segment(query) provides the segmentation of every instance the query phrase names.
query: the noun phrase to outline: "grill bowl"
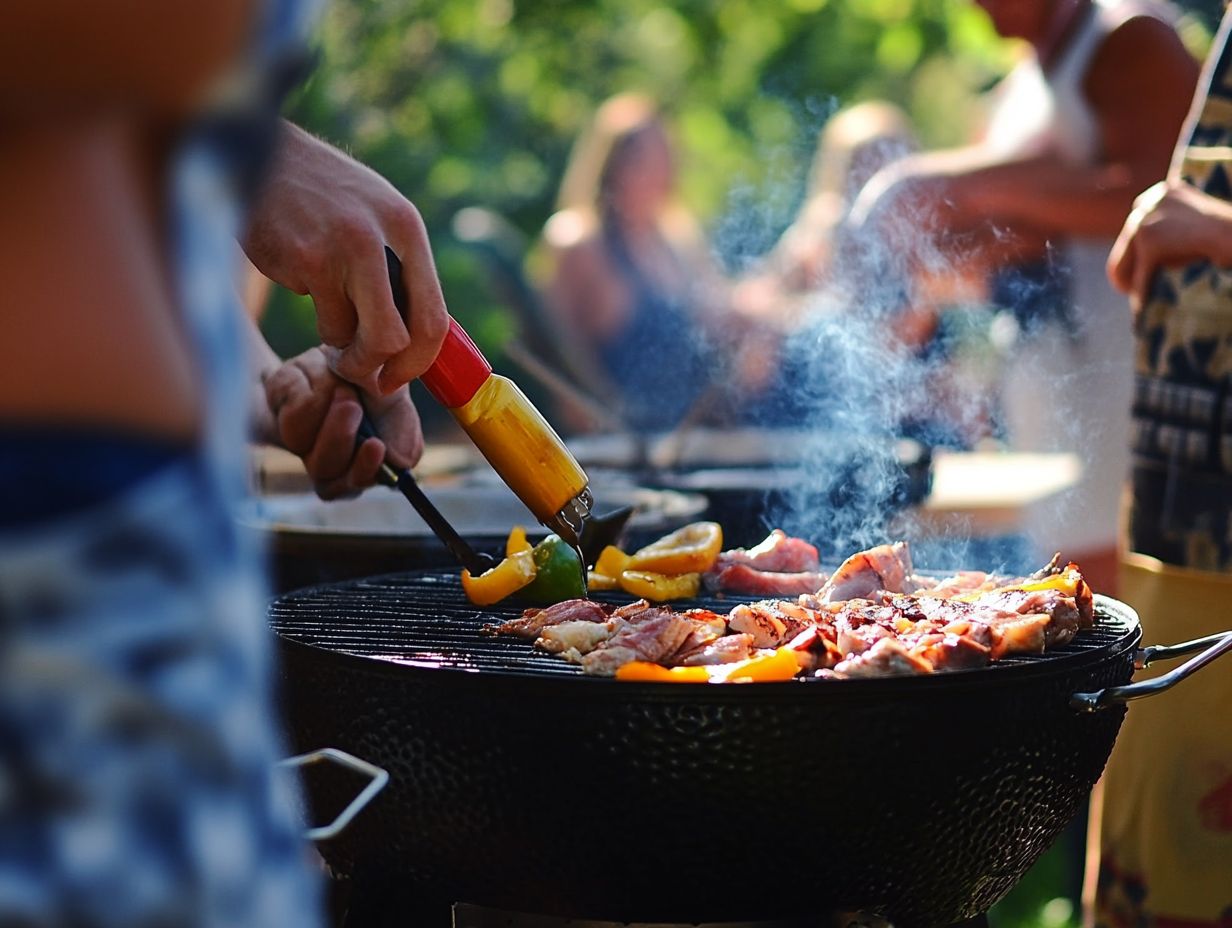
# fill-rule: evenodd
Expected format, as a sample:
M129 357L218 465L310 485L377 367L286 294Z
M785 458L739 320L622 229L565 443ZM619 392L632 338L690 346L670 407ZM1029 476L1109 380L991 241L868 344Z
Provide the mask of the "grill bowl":
M528 641L479 637L481 624L514 615L517 609L480 611L465 601L451 574L422 572L301 591L275 601L271 614L284 654L286 703L297 747L337 746L390 770L391 786L345 835L321 848L335 872L392 882L425 898L548 914L623 921L696 922L808 917L822 911L862 909L883 914L900 926L942 926L984 912L1008 891L1081 808L1108 757L1125 709L1078 715L1067 706L1070 694L1128 682L1140 629L1132 610L1098 597L1096 631L1053 653L977 670L921 677L722 686L623 683L582 677L560 659L534 653ZM341 799L319 793L312 798L323 808Z

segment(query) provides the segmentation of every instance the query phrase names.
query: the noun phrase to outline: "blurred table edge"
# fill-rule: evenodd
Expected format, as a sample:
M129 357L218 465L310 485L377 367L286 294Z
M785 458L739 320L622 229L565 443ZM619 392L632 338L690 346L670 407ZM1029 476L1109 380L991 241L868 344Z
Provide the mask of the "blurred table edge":
M313 487L300 457L282 448L269 445L251 445L249 453L249 472L252 491L259 495L273 495L311 492ZM464 444L434 443L425 447L423 455L413 471L418 478L424 479L451 475L472 468L482 459L472 446Z

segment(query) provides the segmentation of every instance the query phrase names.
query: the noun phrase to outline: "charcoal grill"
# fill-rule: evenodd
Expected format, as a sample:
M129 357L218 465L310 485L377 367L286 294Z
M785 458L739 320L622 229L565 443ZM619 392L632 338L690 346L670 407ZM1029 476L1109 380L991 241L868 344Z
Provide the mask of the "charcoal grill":
M1098 713L1073 709L1073 696L1123 685L1132 675L1141 627L1129 607L1099 596L1095 629L1044 656L1016 656L987 668L928 676L721 686L629 683L583 677L574 667L518 639L482 637L482 625L516 615L518 608L478 608L466 602L453 573L422 571L308 589L278 598L270 611L284 654L285 693L291 730L300 748L333 745L390 770L391 784L341 837L320 847L332 870L433 900L566 917L628 922L703 922L799 919L830 911L861 911L887 917L899 928L935 928L979 916L1006 893L1079 811L1104 766L1126 709L1119 702ZM346 799L318 790L311 796L319 807L341 805ZM742 598L702 599L697 605L728 607Z

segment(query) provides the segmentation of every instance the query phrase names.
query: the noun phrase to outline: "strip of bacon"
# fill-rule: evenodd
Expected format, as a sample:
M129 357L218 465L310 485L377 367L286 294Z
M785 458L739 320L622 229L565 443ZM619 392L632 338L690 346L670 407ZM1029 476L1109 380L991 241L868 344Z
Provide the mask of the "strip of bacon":
M498 625L485 625L481 633L491 635L512 635L533 639L539 637L545 627L574 621L606 622L612 609L597 602L585 599L570 599L542 609L526 609L521 618L509 620Z
M816 572L799 572L795 573L762 571L744 564L733 564L716 572L712 571L706 575L707 587L713 590L747 595L781 596L815 592L826 582L827 574Z

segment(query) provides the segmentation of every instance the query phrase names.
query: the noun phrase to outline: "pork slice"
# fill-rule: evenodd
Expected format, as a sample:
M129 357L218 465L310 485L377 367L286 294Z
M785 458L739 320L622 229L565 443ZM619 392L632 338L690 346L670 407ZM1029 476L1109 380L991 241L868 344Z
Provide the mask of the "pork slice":
M701 609L691 609L682 614L682 618L691 623L692 629L675 653L666 659L665 663L672 665L680 664L684 657L725 635L727 631L727 622L725 618L709 610Z
M918 584L913 578L913 567L907 542L898 542L891 545L881 545L853 555L846 559L827 581L818 594L821 602L835 602L868 596L872 592L882 590L898 593L914 592Z
M737 548L722 552L717 560L719 569L739 565L747 566L759 571L788 573L817 572L819 568L819 555L816 547L801 539L788 535L780 529L774 529L762 542L749 549Z
M827 579L825 573L813 572L777 572L761 570L745 564L732 564L705 574L704 580L708 588L716 591L765 596L813 593L820 589Z
M680 657L678 663L682 666L698 666L731 663L749 658L753 650L752 635L737 633L720 637Z
M675 653L695 628L691 621L667 609L655 609L640 613L636 622L625 620L612 636L582 658L581 664L586 674L611 676L626 663L637 660L659 663Z
M512 635L528 638L538 638L544 628L562 623L579 621L603 623L609 618L609 610L599 603L586 599L573 599L560 602L546 608L525 610L520 618L509 620L498 625L486 625L482 633L494 635Z

